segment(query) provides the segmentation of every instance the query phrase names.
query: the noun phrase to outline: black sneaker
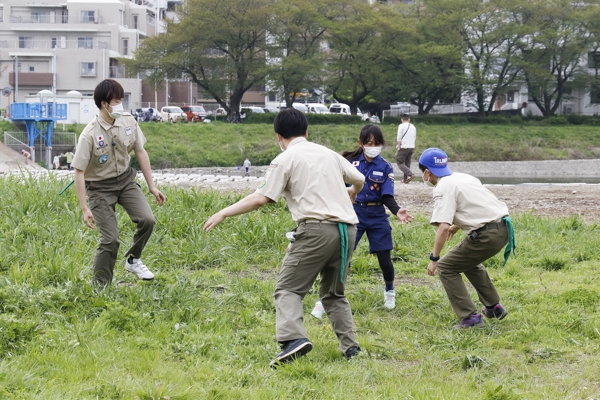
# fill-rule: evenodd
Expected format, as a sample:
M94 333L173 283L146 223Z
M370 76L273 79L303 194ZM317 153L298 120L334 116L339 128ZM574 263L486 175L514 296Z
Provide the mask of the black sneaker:
M361 350L359 346L353 346L349 348L348 348L345 353L346 358L350 359L358 355L358 354Z
M506 317L508 313L506 309L500 304L496 304L494 307L490 307L488 308L487 306L482 309L482 313L488 318L496 318L499 320L501 320Z
M313 347L311 342L307 338L302 338L289 341L282 342L282 351L278 353L275 359L271 361L270 366L275 369L279 364L286 363L290 362L299 357L303 356L312 350Z

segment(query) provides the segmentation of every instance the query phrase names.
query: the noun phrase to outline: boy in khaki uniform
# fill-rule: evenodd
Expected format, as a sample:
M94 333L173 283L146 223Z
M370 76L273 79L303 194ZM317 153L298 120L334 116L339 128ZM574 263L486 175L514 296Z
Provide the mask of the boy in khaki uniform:
M444 151L436 148L429 148L422 153L419 160L419 167L423 174L423 181L430 186L434 186L433 194L434 208L430 222L437 230L427 271L432 277L438 269L440 278L452 306L460 321L460 329L483 325L482 315L478 313L463 281L461 273L471 282L484 306L482 313L488 318L502 319L509 313L499 304L500 298L482 263L496 254L508 243L504 255L506 261L515 247L514 232L506 204L500 201L473 176L462 173L454 173L447 167L448 157ZM451 239L460 228L468 235L441 258L440 253L446 241Z
M72 164L75 170L75 184L84 222L91 229L97 228L101 237L96 253L93 269L92 283L103 286L110 284L113 278L113 272L120 243L115 208L117 203L123 207L137 227L132 247L126 252L126 270L145 280L150 280L155 277L141 261L142 252L153 230L155 223L152 211L139 185L135 182L136 171L129 166L130 152L134 151L150 192L155 196L158 204L164 204L166 197L155 187L152 177L149 158L143 146L146 140L135 119L128 113L123 112L122 100L126 96L122 87L116 80L106 79L95 88L94 101L100 111L98 116L86 126L80 136L75 156ZM89 200L89 209L86 201L86 189Z
M282 263L274 295L276 311L276 336L283 349L271 363L272 368L310 352L312 346L303 323L303 310L302 301L319 274L321 279L319 296L339 341L342 352L349 358L357 354L360 349L354 335L354 325L350 306L344 294L346 279L355 241L358 219L352 206L351 197L362 190L365 180L363 175L340 155L325 147L307 141L307 120L303 113L292 108L280 112L275 119L274 127L282 153L272 161L266 174L264 183L253 193L233 205L223 209L209 218L203 228L208 232L226 218L255 210L270 202L277 202L280 197L284 197L298 227L290 237L291 242ZM353 185L347 189L345 184Z

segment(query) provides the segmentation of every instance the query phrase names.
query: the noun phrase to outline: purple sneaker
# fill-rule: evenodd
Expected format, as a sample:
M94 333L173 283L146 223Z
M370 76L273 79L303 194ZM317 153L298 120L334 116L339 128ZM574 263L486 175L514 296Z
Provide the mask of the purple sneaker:
M500 304L496 304L495 306L491 307L484 307L482 310L483 315L484 315L488 318L496 318L499 320L501 320L506 317L508 313L506 309Z
M484 325L483 319L481 314L471 314L470 316L461 320L460 324L455 326L456 329L465 328L480 327Z

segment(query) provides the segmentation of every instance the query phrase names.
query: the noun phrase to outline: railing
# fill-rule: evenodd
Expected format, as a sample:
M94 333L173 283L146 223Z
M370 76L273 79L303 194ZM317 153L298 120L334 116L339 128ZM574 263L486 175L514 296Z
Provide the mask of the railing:
M97 16L93 19L88 17L72 16L65 15L58 13L54 15L50 14L43 14L33 15L30 13L24 13L22 14L13 14L9 15L9 19L10 23L27 23L60 24L103 24L104 20L102 16ZM118 21L115 21L116 24Z
M51 102L42 104L40 103L15 103L11 104L11 119L16 120L22 120L40 118L52 118L62 120L67 118L67 104L55 104Z
M32 161L35 162L35 147L30 147L26 142L28 141L26 133L22 132L8 132L4 131L4 145L14 150L19 153L24 149L32 155Z

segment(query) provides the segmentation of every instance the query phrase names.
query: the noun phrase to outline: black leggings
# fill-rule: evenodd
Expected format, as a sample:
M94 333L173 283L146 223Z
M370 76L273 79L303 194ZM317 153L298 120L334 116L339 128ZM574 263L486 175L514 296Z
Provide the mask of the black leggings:
M391 258L391 250L384 250L386 251L381 251L374 253L377 255L379 264L383 274L384 281L391 284L394 280L394 267Z

